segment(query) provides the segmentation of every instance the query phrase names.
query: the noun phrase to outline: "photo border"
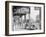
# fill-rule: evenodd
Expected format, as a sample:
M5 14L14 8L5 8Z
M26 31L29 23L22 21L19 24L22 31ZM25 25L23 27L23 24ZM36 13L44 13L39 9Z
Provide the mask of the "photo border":
M26 2L14 1L5 1L5 34L6 36L13 36L24 35L28 35L39 34L45 34L45 3L41 3L33 2ZM12 34L10 35L9 32L9 3L21 3L32 4L40 4L44 5L44 32L40 33L32 33L20 34Z

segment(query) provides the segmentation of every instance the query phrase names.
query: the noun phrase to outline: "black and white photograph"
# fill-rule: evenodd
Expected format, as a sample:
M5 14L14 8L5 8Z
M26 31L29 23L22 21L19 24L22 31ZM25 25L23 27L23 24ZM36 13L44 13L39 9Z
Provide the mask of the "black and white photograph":
M44 3L39 3L41 4L37 3L33 3L29 2L31 3L27 2L23 3L25 2L13 2L15 3L11 2L6 2L8 3L7 8L8 6L7 10L9 11L5 11L9 14L7 14L8 20L9 18L9 24L5 25L9 27L7 27L8 31L7 30L6 34L10 35L14 34L12 35L19 35L23 34L21 35L26 34L38 34L36 33L40 34L38 33L44 33L45 32L44 29L44 25L45 27L44 23L45 19L43 18L45 17L44 14ZM8 17L8 16L9 16L10 17Z
M23 6L14 6L12 7L13 13L13 19L12 30L14 31L19 30L17 31L22 30L40 30L41 28L41 16L40 18L41 14L39 13L41 13L40 9L41 11L41 7L33 7L31 8L33 9L29 9L32 7ZM34 10L35 12L36 13L32 12L31 14L30 10Z

